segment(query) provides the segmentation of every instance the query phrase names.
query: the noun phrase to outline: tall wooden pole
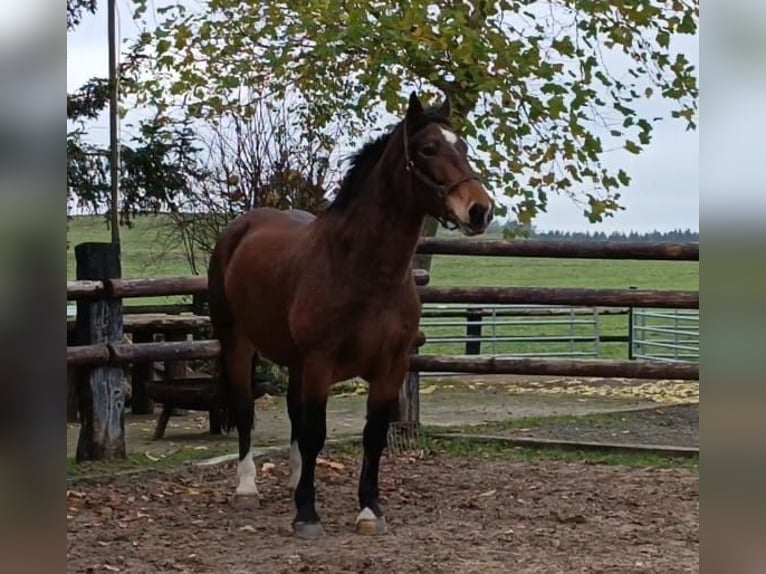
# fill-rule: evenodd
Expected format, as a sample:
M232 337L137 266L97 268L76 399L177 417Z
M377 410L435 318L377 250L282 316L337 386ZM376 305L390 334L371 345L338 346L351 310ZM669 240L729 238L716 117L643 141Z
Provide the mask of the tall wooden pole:
M120 160L118 134L118 95L119 87L117 63L116 4L116 0L108 0L108 7L109 76L109 93L110 105L109 109L110 127L110 160L111 192L111 231L112 243L119 244L120 240L118 211L119 207L119 164Z

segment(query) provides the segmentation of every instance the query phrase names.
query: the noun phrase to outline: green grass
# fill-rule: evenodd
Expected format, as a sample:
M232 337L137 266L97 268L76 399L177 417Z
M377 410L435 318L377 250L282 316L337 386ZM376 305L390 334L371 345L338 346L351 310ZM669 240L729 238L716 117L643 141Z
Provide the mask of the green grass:
M121 460L97 461L86 461L78 464L73 457L67 457L66 461L67 477L71 479L145 470L168 471L187 463L230 453L232 445L222 444L210 446L204 450L198 450L190 447L186 447L164 454L158 454L151 458L139 453L129 453L125 459Z
M437 286L488 286L622 288L699 290L699 267L697 262L634 261L481 257L433 256L430 284ZM182 250L178 245L169 245L163 237L168 222L161 216L143 216L136 219L134 227L121 229L123 252L123 277L130 278L192 274ZM67 251L67 271L69 280L74 278L74 245L84 241L110 241L110 232L102 217L77 217L70 223L68 235L70 245ZM572 331L569 325L547 326L507 326L498 328L497 335L530 336L551 335L564 336L593 334L593 326L579 325ZM565 352L571 348L569 343L532 344L522 343L503 343L493 349L486 345L482 352L510 353ZM601 333L607 335L626 335L628 323L626 316L600 316ZM464 343L429 343L421 351L430 354L452 354L464 352ZM624 343L602 344L602 358L627 359L627 349ZM427 337L464 335L463 327L429 327L425 329ZM164 303L186 301L190 298L153 298L128 300L127 304ZM576 343L574 349L587 352L593 349L592 343Z
M496 421L473 425L468 425L449 428L450 432L460 432L481 434L490 431L510 431L542 427L547 425L568 424L586 426L590 424L613 425L618 428L621 423L621 419L625 417L625 412L613 412L611 413L598 413L579 415L566 415L536 416L510 419L501 421ZM433 427L423 426L425 432L445 432L444 427Z
M590 450L577 450L546 447L541 449L514 445L501 441L481 441L469 438L456 437L444 438L431 436L425 431L418 440L418 448L422 449L427 456L441 456L472 460L517 460L529 462L542 461L558 461L562 462L627 466L633 468L657 467L662 468L685 468L698 469L699 463L698 457L675 457L649 453ZM358 441L333 444L327 452L354 457L362 456Z
M135 225L131 228L121 227L121 234L123 277L130 278L140 278L158 276L190 275L191 273L182 249L176 245L168 245L164 237L169 222L162 216L140 216L135 221ZM67 276L70 281L75 278L75 267L74 246L83 242L97 241L110 242L111 233L103 217L77 217L69 223L68 237L69 245L67 252Z
M442 456L473 460L518 460L530 462L541 461L557 461L575 463L617 465L639 468L653 467L666 468L680 467L698 469L699 463L698 457L684 458L653 454L587 450L582 451L553 448L534 448L514 446L506 443L479 441L466 438L435 438L425 432L418 443L427 456ZM142 454L131 454L124 460L77 463L73 458L66 458L67 478L72 481L98 479L102 477L111 478L117 475L147 471L170 472L186 464L223 454L228 454L231 449L222 444L221 447L203 451L184 448L164 455L158 460L151 459ZM335 442L325 446L326 453L358 458L362 455L359 436L352 440Z

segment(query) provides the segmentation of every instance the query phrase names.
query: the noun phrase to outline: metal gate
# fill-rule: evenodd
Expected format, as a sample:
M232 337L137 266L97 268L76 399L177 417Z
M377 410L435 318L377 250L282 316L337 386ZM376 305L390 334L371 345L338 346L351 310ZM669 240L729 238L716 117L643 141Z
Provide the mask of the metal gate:
M699 310L657 309L642 309L636 308L631 310L630 319L630 342L629 347L630 359L643 359L673 362L699 362Z
M421 327L426 334L426 343L420 351L425 354L466 355L489 354L500 357L556 357L583 358L600 356L602 339L599 313L604 313L603 309L561 306L507 305L454 304L450 305L426 304L423 308Z

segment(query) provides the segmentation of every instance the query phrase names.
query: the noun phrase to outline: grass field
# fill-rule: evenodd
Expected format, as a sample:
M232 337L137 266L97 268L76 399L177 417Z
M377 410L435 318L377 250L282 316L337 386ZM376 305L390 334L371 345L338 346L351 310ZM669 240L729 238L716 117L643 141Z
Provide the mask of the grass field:
M499 286L621 288L699 290L699 267L697 262L567 260L520 258L435 256L432 264L430 284L444 286ZM123 261L123 277L130 278L160 276L187 275L191 273L182 250L179 246L168 245L164 237L163 217L144 216L137 219L132 229L122 229ZM110 232L102 217L79 217L70 223L68 235L67 266L67 279L74 279L74 245L86 241L110 241ZM569 325L549 326L512 326L499 328L498 334L515 336L585 334L593 333L593 326L578 325L573 332ZM498 346L497 352L530 353L549 351L557 352L569 348L569 344L514 344ZM601 333L611 335L627 335L627 318L623 316L600 317ZM625 358L627 354L626 344L604 344L602 354L603 358ZM423 353L462 352L462 344L430 344L423 348ZM427 335L460 335L465 331L462 327L426 328ZM153 302L170 302L170 300L154 299ZM147 303L147 299L127 303Z

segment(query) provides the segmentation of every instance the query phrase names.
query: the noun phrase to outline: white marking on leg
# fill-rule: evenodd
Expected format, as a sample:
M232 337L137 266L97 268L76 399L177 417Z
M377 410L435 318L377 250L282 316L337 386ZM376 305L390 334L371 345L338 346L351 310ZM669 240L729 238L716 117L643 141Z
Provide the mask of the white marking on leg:
M238 465L237 473L239 481L236 491L236 495L258 495L258 490L256 484L256 468L252 457L252 453L248 453L245 458L240 461Z
M296 489L300 478L302 466L302 459L297 440L296 441L292 441L290 451L289 461L290 465L290 475L288 483L288 487L293 490Z
M458 141L458 137L451 131L443 127L439 127L440 130L445 140L450 144L455 145Z
M365 507L359 514L356 519L357 524L362 521L373 521L377 520L377 518L373 511L369 508Z

